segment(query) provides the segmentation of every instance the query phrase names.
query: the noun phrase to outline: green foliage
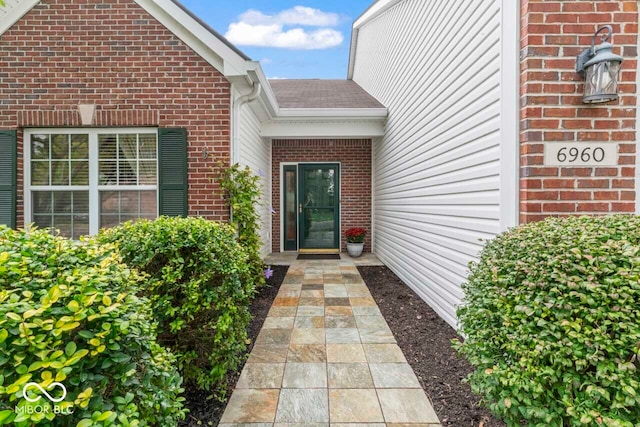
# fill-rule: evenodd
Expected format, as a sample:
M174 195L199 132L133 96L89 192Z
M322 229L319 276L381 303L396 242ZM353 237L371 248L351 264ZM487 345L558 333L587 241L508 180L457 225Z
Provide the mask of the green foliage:
M247 252L249 257L249 269L257 288L265 284L264 272L265 265L260 256L261 240L259 233L260 223L260 218L256 209L260 204L261 193L258 176L254 175L248 167L243 168L237 163L223 171L220 183L221 187L227 192L227 199L232 211L231 223L237 228L239 242Z
M0 227L0 425L10 424L20 427L37 425L118 426L175 426L184 416L180 387L182 379L174 366L175 358L155 341L156 334L147 300L137 297L136 292L143 278L123 264L111 246L88 240L80 243L52 236L47 231L35 230L28 233ZM63 401L57 404L60 413L55 415L52 401L43 396L36 402L30 402L23 396L23 388L33 381L57 398L63 397L59 386L49 389L55 381L63 384L68 393ZM26 391L29 398L34 399L43 393L32 387Z
M486 245L477 264L471 264L471 273L464 287L465 303L458 313L462 332L468 339L458 347L476 369L469 377L473 391L485 396L491 410L505 419L509 426L519 426L521 420L527 420L530 426L585 426L638 427L640 417L640 217L622 216L560 218L524 225L506 232Z
M236 242L233 227L197 218L162 217L154 221L139 221L103 231L100 236L101 241L108 243L117 242L119 250L126 263L148 274L151 278L143 292L151 300L153 313L159 324L159 341L172 349L178 357L179 367L186 380L194 380L202 388L224 393L226 374L237 368L246 345L246 327L250 319L249 305L255 289L248 270L247 256L242 247Z

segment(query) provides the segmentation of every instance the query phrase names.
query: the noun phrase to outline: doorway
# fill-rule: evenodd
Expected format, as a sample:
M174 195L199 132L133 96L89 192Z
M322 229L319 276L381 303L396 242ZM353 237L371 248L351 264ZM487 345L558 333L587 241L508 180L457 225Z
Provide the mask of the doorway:
M340 242L340 165L335 163L311 163L283 166L283 223L284 251L338 251Z

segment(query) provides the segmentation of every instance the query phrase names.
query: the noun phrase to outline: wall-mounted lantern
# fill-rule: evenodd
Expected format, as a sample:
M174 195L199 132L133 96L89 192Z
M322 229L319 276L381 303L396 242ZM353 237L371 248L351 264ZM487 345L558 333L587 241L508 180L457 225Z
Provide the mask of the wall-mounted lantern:
M598 29L594 35L592 41L591 48L586 50L577 57L576 66L576 71L585 77L584 93L583 102L591 104L596 103L603 103L618 100L618 75L624 58L612 52L613 44L609 42L613 33L613 29L611 25L607 25ZM601 36L602 43L596 47L596 38L601 31L608 30L606 35Z

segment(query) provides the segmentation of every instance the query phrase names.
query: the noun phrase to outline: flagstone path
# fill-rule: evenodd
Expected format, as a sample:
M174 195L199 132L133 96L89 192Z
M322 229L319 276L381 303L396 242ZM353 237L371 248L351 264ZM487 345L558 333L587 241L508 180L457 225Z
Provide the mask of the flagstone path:
M297 426L320 427L440 427L439 420L369 291L352 261L294 261L290 267L222 417L220 427L292 427Z

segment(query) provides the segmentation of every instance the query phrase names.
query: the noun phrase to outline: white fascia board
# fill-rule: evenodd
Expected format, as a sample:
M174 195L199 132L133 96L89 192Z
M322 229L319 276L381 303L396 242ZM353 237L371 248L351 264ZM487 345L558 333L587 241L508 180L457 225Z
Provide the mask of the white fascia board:
M4 34L4 33L16 23L27 13L38 4L40 3L40 0L25 0L18 2L5 2L5 13L0 16L0 35Z
M267 113L271 119L276 116L279 109L278 101L264 72L259 61L250 61L246 63L249 76L255 81L261 82L262 88L260 98L261 104L267 109Z
M352 30L350 47L349 54L348 68L347 77L348 80L352 80L354 72L357 48L357 44L359 32L359 28L353 28Z
M346 120L275 120L263 123L261 135L264 138L304 139L315 138L376 138L384 135L385 127L385 120Z
M134 0L138 4L172 32L209 63L226 76L246 75L246 60L239 55L182 9L171 0Z
M280 108L278 112L278 117L289 118L319 119L336 118L336 119L348 117L349 118L362 118L366 119L377 118L386 118L388 115L388 110L385 108Z

